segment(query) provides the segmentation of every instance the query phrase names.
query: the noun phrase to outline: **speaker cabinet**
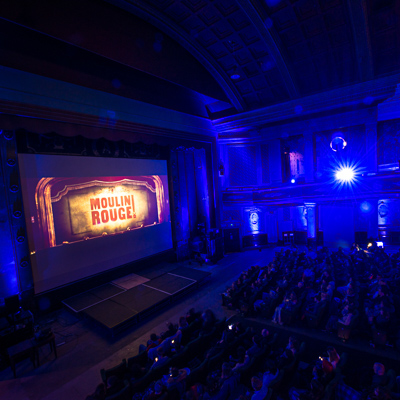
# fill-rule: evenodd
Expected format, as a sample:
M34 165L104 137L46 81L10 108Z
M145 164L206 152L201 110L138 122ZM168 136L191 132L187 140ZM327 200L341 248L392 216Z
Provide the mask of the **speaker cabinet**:
M223 230L224 236L224 245L225 253L237 252L241 251L240 229L238 228L228 228L230 229L225 229Z

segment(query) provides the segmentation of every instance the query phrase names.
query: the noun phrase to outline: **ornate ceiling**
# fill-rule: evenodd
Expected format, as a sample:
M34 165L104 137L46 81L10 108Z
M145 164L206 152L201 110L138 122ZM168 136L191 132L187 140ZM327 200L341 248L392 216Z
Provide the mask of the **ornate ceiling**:
M400 68L400 54L398 50L400 37L400 2L393 0L217 0L107 0L113 4L146 19L175 39L201 61L223 89L237 112L252 110L321 92L370 80L398 72ZM232 79L231 75L237 75L237 79Z
M260 110L284 103L291 104L305 97L342 88L348 91L355 86L382 79L395 80L400 70L400 1L396 0L84 0L59 0L55 2L22 0L17 2L4 1L0 10L0 64L6 66L94 88L215 120L222 117Z

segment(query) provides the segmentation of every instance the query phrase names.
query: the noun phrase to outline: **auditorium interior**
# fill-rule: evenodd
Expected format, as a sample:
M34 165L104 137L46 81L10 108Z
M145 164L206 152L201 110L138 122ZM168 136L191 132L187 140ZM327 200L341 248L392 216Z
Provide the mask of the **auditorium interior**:
M0 21L0 399L28 400L249 399L399 399L400 391L400 0L121 0L1 1Z

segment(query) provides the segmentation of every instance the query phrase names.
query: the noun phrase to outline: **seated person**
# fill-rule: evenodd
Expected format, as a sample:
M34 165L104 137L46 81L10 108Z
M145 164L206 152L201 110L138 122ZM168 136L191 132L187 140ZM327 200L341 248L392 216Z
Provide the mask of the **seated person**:
M166 387L164 385L161 381L157 381L159 382L156 382L153 389L150 393L146 398L146 400L156 400L163 396L166 391Z
M262 295L262 299L256 300L254 303L254 309L256 312L261 311L262 308L268 306L272 301L278 297L278 292L274 290L271 289L269 292L263 292Z
M176 389L180 396L182 396L185 391L186 387L186 378L188 374L188 370L186 369L180 369L173 367L170 371L170 375L167 381L167 388L168 392L171 392L171 390Z
M251 358L257 355L262 349L261 343L261 339L260 335L256 334L257 335L253 335L252 340L252 345L247 351L247 355Z
M292 351L293 355L296 355L298 351L299 347L299 343L296 337L294 336L290 336L289 338L289 342L286 348Z
M243 346L239 346L237 350L237 357L233 358L233 357L229 359L235 364L232 369L233 373L239 369L247 364L250 360L250 358L245 349Z
M263 375L262 383L262 387L267 389L272 381L278 376L279 372L278 368L276 367L276 363L272 360L271 359L267 359L265 363L265 372Z
M294 356L292 351L288 349L285 349L282 355L278 357L276 361L277 363L277 368L280 369L281 369L291 364L294 360Z
M191 308L186 315L186 320L189 325L196 320L200 319L201 317L201 313L197 312L196 312L194 308Z
M208 309L204 311L204 312L202 315L202 322L201 331L203 331L205 333L211 332L211 331L214 327L216 320L216 318L212 310Z
M320 400L323 398L324 394L324 386L316 379L312 379L310 383L310 385L309 389L305 390L299 389L294 388L294 387L289 390L289 396L290 400Z
M165 355L163 347L162 348L161 346L157 348L157 355L154 359L154 362L150 368L151 370L165 364L167 361L168 363L169 358Z
M268 391L267 387L264 388L263 385L262 380L256 376L251 377L251 385L253 389L254 392L251 398L251 400L263 400L266 395Z
M164 340L170 337L175 335L177 331L177 327L174 324L170 323L167 322L167 331L162 333L161 336L162 340Z
M335 348L331 346L330 345L327 349L328 356L328 360L331 364L334 370L335 370L337 366L340 361L340 357Z
M147 353L151 348L157 347L162 341L163 340L154 333L153 332L150 336L150 338L147 342L147 347L146 349Z
M180 317L179 322L178 328L175 334L171 336L170 337L170 343L174 344L175 346L172 347L176 347L177 344L180 344L184 332L188 327L189 326L187 322L186 317Z
M333 331L337 331L339 325L337 324L340 324L344 326L349 326L352 320L353 316L353 308L348 304L346 304L340 312L340 315L331 315L326 325L325 329L329 332Z
M278 323L281 325L283 324L281 320L281 313L282 309L285 309L289 311L293 310L294 308L297 304L297 298L296 294L292 291L289 295L285 297L283 303L282 303L277 307L276 307L274 315L271 322Z
M271 342L272 337L270 333L267 329L262 329L261 334L261 343L260 343L262 347L264 347L269 346L270 340Z
M221 376L219 380L219 386L220 388L218 392L213 398L213 400L235 400L240 394L239 382L240 374L234 374L231 367L229 363L223 363L222 368Z
M373 367L374 374L373 375L371 383L371 388L375 388L379 386L386 386L389 382L389 377L386 373L384 364L379 363L375 363Z

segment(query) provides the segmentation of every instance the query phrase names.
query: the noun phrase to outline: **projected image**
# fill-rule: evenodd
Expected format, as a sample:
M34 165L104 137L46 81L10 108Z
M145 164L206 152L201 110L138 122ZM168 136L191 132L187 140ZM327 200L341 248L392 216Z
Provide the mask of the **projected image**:
M52 247L82 240L87 240L109 235L115 235L136 229L140 229L166 221L168 217L168 206L165 198L162 177L158 176L137 176L133 177L66 178L41 178L36 187L35 194L38 222L35 229L39 229L42 242L37 244L40 248Z
M163 160L109 158L24 154L18 154L20 175L34 283L35 293L40 293L156 254L172 249L172 237L168 185L167 161Z

